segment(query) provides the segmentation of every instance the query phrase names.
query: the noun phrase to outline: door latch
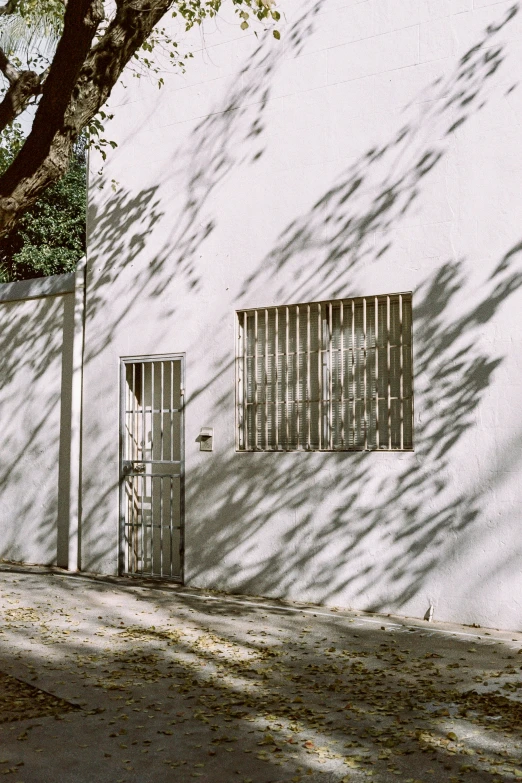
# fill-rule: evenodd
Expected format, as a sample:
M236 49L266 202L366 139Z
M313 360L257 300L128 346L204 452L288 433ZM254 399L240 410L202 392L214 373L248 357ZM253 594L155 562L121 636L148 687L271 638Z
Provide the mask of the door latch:
M145 473L146 468L145 464L141 463L134 463L130 461L124 461L122 467L122 472L124 475L128 475L132 473Z

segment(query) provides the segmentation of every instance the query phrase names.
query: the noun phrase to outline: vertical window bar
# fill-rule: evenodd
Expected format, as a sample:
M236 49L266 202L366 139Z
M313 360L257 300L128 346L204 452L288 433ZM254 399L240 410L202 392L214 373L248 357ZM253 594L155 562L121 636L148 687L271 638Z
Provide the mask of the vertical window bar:
M340 375L340 414L341 432L340 430L341 438L341 448L344 448L345 442L345 424L344 417L345 413L344 392L344 303L341 299L340 306L340 339L339 343L340 349L340 356L339 369Z
M400 450L404 449L404 394L403 371L403 298L401 294L399 294L399 316L400 338L400 347L399 351L400 355L400 429Z
M280 445L279 404L279 325L279 310L277 307L275 310L275 412L276 422L275 420L276 428L276 450L279 450Z
M247 391L248 387L247 378L248 378L247 371L247 347L248 343L247 336L247 314L246 311L243 315L243 436L244 448L248 448L249 444L248 439L248 398Z
M390 357L390 342L391 320L391 315L390 296L386 296L386 301L387 313L386 317L387 323L387 347L386 345L387 353L387 413L388 421L387 425L388 429L388 449L391 449L391 387L390 368L391 364Z
M352 421L353 443L353 448L356 448L356 386L355 363L355 303L352 298L351 307L351 320L352 342Z
M367 302L366 298L363 298L363 354L364 368L363 383L364 405L364 449L368 450L368 422L367 399Z
M321 303L318 303L318 378L319 400L319 446L320 451L322 448L323 434L322 430L324 425L323 420L323 377L322 354L322 308Z
M332 304L329 302L329 369L328 367L329 395L328 424L329 430L328 435L329 449L333 450L333 368L333 344L332 340L333 322L333 311Z
M269 387L268 370L268 351L269 347L268 326L268 309L265 309L265 360L264 364L265 382L264 404L265 410L265 443L264 448L269 449L269 431L268 427L269 415L268 416L269 410L268 391Z
M285 309L285 349L286 347L285 354L285 448L289 449L289 380L289 309L287 306Z
M375 311L375 410L376 432L376 448L379 449L380 447L379 418L379 389L378 385L379 379L378 350L378 339L379 335L378 330L378 323L379 301L377 297L375 297L374 305Z
M307 449L310 449L311 443L311 354L310 350L311 340L311 309L309 304L307 307L307 341L306 358L307 364L306 383L307 387L306 392L306 406L307 426L306 445Z
M258 449L258 311L256 310L254 314L254 448Z
M299 369L300 359L300 315L299 306L296 306L296 385L295 389L294 402L296 413L296 445L299 450L300 444L300 413L299 409L300 401L300 373Z

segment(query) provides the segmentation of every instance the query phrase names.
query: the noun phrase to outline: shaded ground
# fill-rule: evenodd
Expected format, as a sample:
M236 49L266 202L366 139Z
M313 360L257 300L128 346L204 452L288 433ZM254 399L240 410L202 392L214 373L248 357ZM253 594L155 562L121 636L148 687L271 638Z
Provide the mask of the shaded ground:
M229 598L175 586L73 576L51 571L3 566L0 571L0 669L29 685L0 677L2 710L11 692L10 721L0 725L0 774L13 773L13 782L80 781L147 783L198 778L204 783L299 781L451 781L504 781L522 779L522 635L381 617L257 599ZM40 700L49 706L47 714L23 711ZM20 719L12 721L17 699Z
M78 708L67 702L4 673L0 672L0 723L16 721L31 718L59 715Z

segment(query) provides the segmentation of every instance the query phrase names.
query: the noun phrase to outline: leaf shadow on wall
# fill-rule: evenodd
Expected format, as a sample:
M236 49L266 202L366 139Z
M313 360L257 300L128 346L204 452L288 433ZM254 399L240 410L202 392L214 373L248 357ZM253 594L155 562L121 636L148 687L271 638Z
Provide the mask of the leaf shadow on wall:
M505 471L518 463L521 434L516 434L505 455L503 470L488 469L477 486L462 488L454 468L458 445L477 422L478 408L504 358L493 353L481 338L482 331L522 283L522 244L515 245L503 257L472 299L461 300L466 284L466 259L439 261L415 294L414 313L416 394L423 399L423 418L416 423L416 454L251 454L229 457L225 450L187 476L187 495L190 577L198 583L242 591L320 601L351 601L368 610L407 611L408 604L429 585L431 575L440 567L458 572L457 557L484 528L483 506ZM497 37L519 10L514 5L502 21L487 28L482 40L460 59L453 74L432 84L418 102L423 106L418 121L404 126L388 144L373 148L350 167L312 208L286 228L274 248L245 283L237 302L254 291L262 293L265 285L282 280L275 301L296 302L359 294L356 275L391 250L398 225L413 211L431 177L443 163L454 134L473 114L481 111L500 87L496 75L505 57ZM215 380L227 376L232 389L233 368L228 355L216 364ZM212 419L218 422L230 405L229 392L215 401ZM200 394L212 394L212 383L193 394L188 405ZM461 587L473 594L474 584Z
M19 561L51 563L64 562L62 547L66 547L68 534L70 423L67 419L70 403L68 388L71 382L74 297L69 294L26 301L12 301L0 303L1 330L0 335L0 406L2 410L2 457L0 463L0 496L2 500L2 529L0 557Z
M521 284L519 245L508 251L478 293L477 301L457 302L466 279L466 259L439 261L415 296L415 347L416 393L422 392L425 410L434 412L417 425L415 456L402 459L392 455L363 453L231 455L232 443L187 475L188 546L192 580L239 591L304 597L319 601L352 600L368 609L404 608L422 589L451 548L454 552L478 529L484 487L456 492L451 458L463 436L472 430L479 405L504 357L492 354L479 340L480 332ZM247 281L238 299L284 277L284 301L303 301L357 294L357 276L364 268L393 250L397 228L414 210L424 191L447 159L455 132L498 93L505 46L499 40L518 11L516 5L457 62L454 72L430 85L416 102L414 119L403 125L388 143L373 147L345 170L313 207L289 225ZM158 187L133 195L121 191L91 220L94 230L92 252L97 279L88 298L88 321L102 312L111 296L111 286L123 268L136 263L136 271L114 317L87 342L87 364L112 343L117 330L123 328L134 297L154 304L174 284L180 296L199 290L198 252L215 227L210 194L230 172L255 160L262 148L265 111L279 57L263 42L217 110L198 124L188 146L173 156L172 183L186 182L181 215L150 263L142 264L140 254L157 228L166 220ZM207 394L213 421L228 415L234 381L234 365L228 352L215 362L212 379L189 396L188 407ZM84 491L93 498L84 510L84 527L93 540L100 537L96 521L117 487L118 477L101 493L97 465L84 472ZM321 3L309 4L294 30L297 52ZM92 421L86 434L103 454L109 434ZM104 547L101 541L84 567L95 570ZM517 460L519 439L516 435L504 460L509 464ZM178 304L172 296L172 309L162 311L164 333ZM386 471L375 470L375 459L386 461Z
M172 320L178 312L180 299L200 289L198 262L201 246L214 230L214 220L207 209L210 196L235 166L254 161L261 153L264 117L271 94L271 82L283 59L283 50L270 35L265 35L236 78L234 84L216 108L216 112L198 122L187 143L172 153L172 166L165 166L160 182L135 194L119 187L114 194L105 176L91 183L91 189L104 189L108 196L91 200L88 219L89 264L87 282L85 366L88 380L91 365L101 353L110 349L117 338L135 328L132 318L134 302L138 302L154 315L155 327L154 345L171 344ZM100 479L98 454L110 454L115 442L113 432L93 417L84 425L84 437L90 441L89 453L97 455L90 464L84 459L82 492L83 496L82 549L90 554L81 561L84 570L98 570L110 552L111 544L104 545L104 519L114 513L114 496L118 489L119 477L115 468ZM323 5L323 0L308 0L286 34L286 53L296 57L313 29L313 20ZM164 205L172 191L183 191L182 209L174 221ZM157 252L149 250L157 235L161 237ZM117 388L111 378L110 394ZM122 291L121 278L127 281Z

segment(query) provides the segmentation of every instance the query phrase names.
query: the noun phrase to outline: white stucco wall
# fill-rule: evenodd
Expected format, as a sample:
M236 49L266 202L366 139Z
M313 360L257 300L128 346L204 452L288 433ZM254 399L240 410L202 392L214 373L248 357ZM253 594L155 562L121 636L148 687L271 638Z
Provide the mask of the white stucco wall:
M195 54L184 75L169 76L163 89L132 77L110 100L115 115L106 132L118 145L99 176L100 160L92 159L84 403L82 568L110 572L117 569L118 487L118 363L121 356L186 353L186 580L188 584L420 616L433 604L436 619L518 629L522 628L521 463L522 423L522 258L522 101L522 15L517 4L482 0L280 0L282 41L241 32L226 19L213 22L191 39ZM234 314L236 309L413 290L415 375L415 453L236 453L234 449ZM196 438L202 425L215 427L215 452L201 454Z
M68 565L71 422L72 351L74 327L74 274L0 285L0 412L2 432L2 445L0 452L0 558L19 562Z

